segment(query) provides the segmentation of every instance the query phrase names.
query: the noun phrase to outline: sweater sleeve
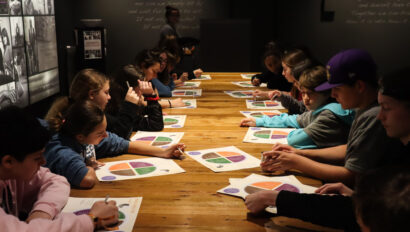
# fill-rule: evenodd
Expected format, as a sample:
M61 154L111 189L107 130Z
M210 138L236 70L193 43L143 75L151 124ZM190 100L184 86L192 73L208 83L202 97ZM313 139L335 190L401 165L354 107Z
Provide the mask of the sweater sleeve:
M81 182L87 173L88 169L85 164L84 159L81 155L69 147L62 147L62 148L46 150L45 153L49 153L46 155L47 161L46 166L54 173L66 177L69 183L75 186L79 186Z
M297 117L300 115L294 115L282 114L276 116L270 117L265 115L261 118L257 118L256 121L256 126L260 127L281 128L291 127L296 128L300 128L300 127L297 121Z
M288 144L293 147L299 149L313 149L317 148L316 144L314 142L304 130L305 129L299 128L301 129L297 129L290 132L287 137Z
M122 154L127 152L129 147L129 141L122 138L113 133L108 132L108 137L104 138L99 144L95 146L95 149L97 158L102 158L106 156L113 156Z
M283 216L300 219L306 221L325 226L341 229L348 231L360 231L358 224L356 222L352 199L341 195L330 195L308 194L303 194L286 191L281 191L278 195L276 202L278 215Z
M130 136L133 130L133 126L135 122L138 112L138 106L130 102L124 101L121 104L118 114L116 116L106 113L107 125L107 131L109 131L125 139L129 139Z
M172 97L172 88L171 90L170 86L164 85L161 81L156 78L154 78L153 80L152 78L152 83L153 83L155 87L158 91L160 97Z
M280 101L283 106L284 107L289 110L289 114L301 114L305 112L306 110L306 108L302 101L299 101L291 96L286 94L281 94L281 96L276 99L276 100Z
M319 148L337 146L342 144L346 144L350 127L350 125L346 124L339 118L329 110L324 110L308 125L304 129L304 131L309 137Z
M134 124L134 131L142 130L143 131L159 131L163 130L164 127L163 118L162 108L158 101L147 101L147 106L143 108L143 113L139 115Z
M38 191L37 199L34 203L31 212L36 211L42 211L51 215L53 219L61 210L65 205L68 199L70 192L70 186L66 179L62 176L60 176L50 172L48 168L40 167L40 169L34 178L30 182L30 186L40 186L39 193Z
M87 231L92 232L94 229L93 223L88 215L83 215L77 216L72 213L63 213L58 215L54 220L40 219L31 220L30 223L28 223L21 221L16 217L12 215L5 213L0 207L0 225L2 229L1 232L13 232L20 231L18 232L41 231L53 231L68 232Z

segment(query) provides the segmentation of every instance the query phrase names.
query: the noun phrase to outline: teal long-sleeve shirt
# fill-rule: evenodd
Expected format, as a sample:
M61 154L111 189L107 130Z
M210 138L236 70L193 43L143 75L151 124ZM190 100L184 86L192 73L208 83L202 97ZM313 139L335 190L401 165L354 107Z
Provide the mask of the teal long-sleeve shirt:
M297 129L289 133L287 140L289 145L300 149L317 148L329 147L344 144L346 144L349 131L352 122L354 118L354 111L342 109L340 104L334 103L329 103L313 111L309 111L299 115L294 115L282 114L271 118L267 116L256 119L256 126L261 127L281 128L292 127Z

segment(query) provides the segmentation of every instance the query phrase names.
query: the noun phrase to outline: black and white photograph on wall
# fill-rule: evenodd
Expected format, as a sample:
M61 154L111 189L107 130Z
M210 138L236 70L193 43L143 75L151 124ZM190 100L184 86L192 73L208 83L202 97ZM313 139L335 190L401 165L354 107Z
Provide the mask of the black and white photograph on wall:
M28 105L28 92L27 77L23 77L19 79L6 84L0 85L0 109L12 104L17 106L24 107Z
M23 5L22 10L23 8L23 14L26 15L34 15L35 13L34 4L32 0L23 0Z
M12 80L13 73L13 69L12 65L13 61L12 50L11 42L10 25L10 21L9 17L0 17L0 37L1 35L0 42L0 74L1 78L8 81Z
M54 0L44 0L45 6L46 6L45 10L45 14L48 15L54 15Z
M24 27L26 46L28 69L28 75L30 76L38 72L38 50L36 40L36 30L35 26L34 17L24 17Z
M23 14L26 15L42 15L49 14L50 11L55 12L53 11L55 10L50 8L54 8L52 1L46 0L23 0Z
M11 35L11 39L13 48L16 47L20 47L24 46L23 29L23 21L22 17L10 17Z
M26 61L24 50L24 47L20 47L22 48L13 48L13 67L14 79L25 77L27 76Z
M102 48L101 43L102 45L101 38L101 31L95 31L89 30L91 31L83 31L84 45L84 59L102 59Z
M8 0L0 0L0 15L8 15L9 13Z
M10 15L21 15L22 11L22 0L9 0L9 9Z
M17 105L21 107L24 107L28 105L28 88L26 70L26 64L24 52L24 47L18 48L13 49L12 54L13 58L12 67L12 78L7 77L7 83L2 82L0 85L0 109L8 105L12 104Z
M54 69L46 72L40 73L36 75L32 76L29 77L29 84L30 100L30 104L32 104L59 92L59 82L58 69Z
M54 16L34 16L35 23L36 37L38 65L38 72L40 72L58 67L57 46L56 40L55 21Z

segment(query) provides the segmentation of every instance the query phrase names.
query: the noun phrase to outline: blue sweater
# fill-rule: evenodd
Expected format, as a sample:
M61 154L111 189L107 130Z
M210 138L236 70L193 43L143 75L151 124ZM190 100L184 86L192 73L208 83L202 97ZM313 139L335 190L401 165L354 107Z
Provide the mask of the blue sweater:
M152 83L158 91L160 97L172 97L172 92L175 88L175 84L172 78L171 77L168 85L164 85L161 81L156 78L154 78L153 80L152 78Z
M349 130L354 118L354 111L342 109L341 105L336 103L330 103L325 105L324 105L313 111L309 111L299 115L293 115L283 114L272 117L264 116L261 118L256 119L256 126L261 127L283 128L290 127L296 128L296 130L290 132L287 138L288 144L299 149L316 148L320 148L340 145L346 143Z
M79 143L73 138L58 133L54 135L50 141L46 146L44 154L47 162L45 166L49 168L52 172L66 177L70 184L78 187L88 171L87 166L86 168L84 153L86 146ZM97 158L101 158L105 156L119 155L128 151L129 141L126 140L112 133L108 132L108 137L102 140L99 144L95 146L95 151L97 155Z

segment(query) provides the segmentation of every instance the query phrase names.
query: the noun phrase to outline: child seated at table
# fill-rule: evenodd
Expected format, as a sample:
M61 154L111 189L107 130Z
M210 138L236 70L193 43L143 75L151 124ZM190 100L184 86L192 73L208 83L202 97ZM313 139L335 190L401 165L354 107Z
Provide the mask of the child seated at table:
M84 69L77 73L70 87L69 96L58 98L53 104L47 113L45 119L48 123L50 128L53 132L57 131L64 114L72 104L79 101L90 100L94 102L106 113L107 125L107 130L123 138L128 139L133 131L140 130L163 130L163 125L162 110L159 106L155 108L158 103L156 99L151 86L146 82L135 79L131 82L133 86L128 88L124 80L125 89L124 92L120 97L115 94L115 102L117 107L113 107L113 103L107 112L107 105L111 100L109 79L103 74L93 69ZM140 104L144 97L148 102L146 107ZM144 112L145 108L155 109L150 111L148 110ZM149 114L145 117L146 112L151 113L155 112L156 114ZM129 70L123 70L124 75ZM150 124L144 123L146 121L150 121ZM138 86L138 88L133 87Z
M23 110L13 106L0 110L0 219L1 231L5 232L28 231L60 231L64 232L75 231L94 231L94 229L101 229L106 225L118 222L118 209L113 201L106 203L102 201L94 203L88 215L77 215L70 213L60 213L68 199L70 192L70 186L64 177L52 173L46 168L42 167L45 163L43 149L49 138L48 131L33 117Z
M332 147L346 143L350 127L354 117L353 110L343 110L340 104L333 103L330 94L330 90L320 92L313 90L318 86L327 81L327 76L326 69L320 65L312 68L305 70L300 77L299 84L301 91L304 104L309 111L299 115L293 115L283 114L271 117L265 115L261 118L256 119L252 117L243 119L240 124L242 126L247 126L268 127L277 128L292 127L297 129L289 133L287 139L289 145L299 149Z
M161 60L160 71L157 78L152 79L152 83L156 88L160 97L172 97L172 91L177 87L183 86L184 82L188 80L188 73L183 73L178 80L176 73L171 73L180 58L176 54L172 54L170 51L162 49L157 49Z
M133 131L160 131L164 128L162 108L158 101L158 97L153 92L152 84L149 82L140 81L138 77L138 73L134 65L129 64L122 67L115 77L111 82L110 94L111 98L106 108L107 126L107 131L113 132L121 137L128 139ZM136 96L131 93L136 92ZM147 91L151 91L148 94Z
M351 49L341 52L332 57L329 61L327 66L330 77L328 81L315 88L316 92L332 89L332 95L341 105L345 109L355 109L355 117L349 132L348 138L346 144L332 147L316 149L297 149L288 145L280 144L275 145L272 151L263 153L268 159L261 164L262 169L268 171L285 171L291 169L296 169L307 175L327 181L339 181L349 185L353 184L355 176L377 166L383 160L385 152L390 149L396 142L388 137L385 130L381 124L377 119L377 115L380 109L377 103L378 81L377 66L369 53L361 49Z
M402 231L409 227L409 209L410 172L410 92L402 86L410 86L410 67L394 72L381 78L378 99L381 106L377 118L384 127L386 134L396 142L386 149L381 149L389 142L386 138L374 131L361 138L369 141L377 140L367 148L360 142L358 149L363 154L380 161L372 168L380 171L372 171L362 174L357 182L354 191L341 183L327 183L316 190L316 194L304 194L287 191L261 191L247 196L245 203L251 212L258 212L271 205L277 207L278 215L297 218L317 224L338 228L347 231L360 231L357 221L362 225L362 231ZM384 151L381 160L377 156L380 150ZM359 65L363 68L369 65L363 62ZM367 126L371 123L367 120L363 126ZM331 154L329 148L327 155ZM335 170L340 168L334 166ZM352 199L355 204L354 208Z
M139 79L145 81L153 83L152 87L153 87L158 97L159 94L154 83L152 81L158 77L157 75L160 70L161 66L161 60L159 54L156 50L148 50L146 49L139 52L136 56L134 62L135 69ZM185 106L185 104L180 97L176 99L171 99L167 101L159 101L159 104L164 108L181 107Z
M282 74L288 82L293 84L290 92L283 91L277 90L267 91L255 90L253 95L259 97L272 99L280 102L288 110L289 114L300 114L306 111L306 108L301 100L302 98L299 88L299 82L300 76L303 72L305 70L311 67L319 65L318 63L310 54L307 49L290 49L292 50L286 51L282 59Z
M254 86L259 86L263 83L267 83L267 88L272 89L276 89L282 91L290 91L292 84L286 80L284 76L282 76L282 52L279 46L273 40L266 45L265 51L263 55L263 64L265 69L261 74L257 74L252 77L251 81Z
M88 100L74 103L67 112L60 124L58 131L47 145L44 153L47 161L46 166L53 172L65 176L73 187L92 188L97 181L95 171L102 163L95 159L107 156L113 156L125 153L140 154L148 155L166 158L178 158L181 154L178 148L182 150L186 147L182 144L174 144L165 149L148 145L142 142L136 141L128 141L112 133L106 131L107 122L104 113L98 105Z

